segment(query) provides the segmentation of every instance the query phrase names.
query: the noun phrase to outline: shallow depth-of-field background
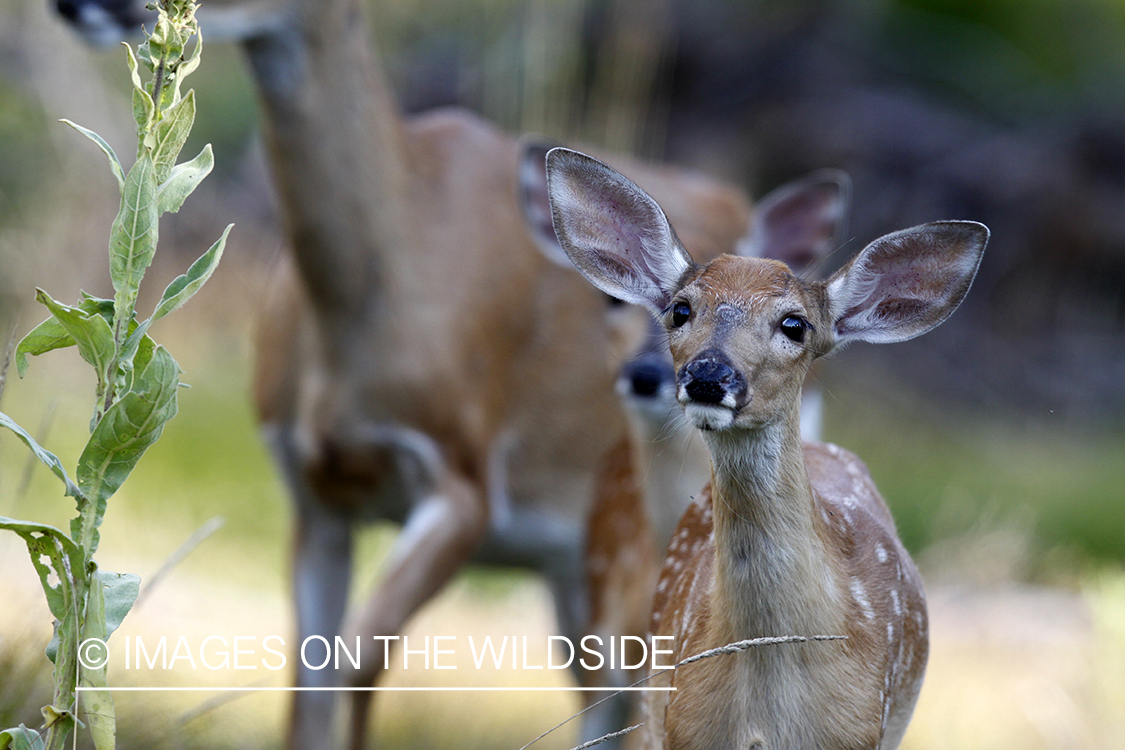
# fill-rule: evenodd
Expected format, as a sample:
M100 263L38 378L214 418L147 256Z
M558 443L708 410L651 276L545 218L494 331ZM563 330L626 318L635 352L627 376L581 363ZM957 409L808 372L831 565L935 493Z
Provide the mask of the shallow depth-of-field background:
M1125 5L1115 0L960 3L956 0L644 3L627 0L389 0L371 3L373 34L405 107L465 102L513 131L533 130L666 157L740 181L756 195L813 167L842 166L855 176L853 220L845 255L884 232L934 218L979 219L993 227L994 240L970 299L945 327L921 340L893 347L853 346L815 373L827 389L826 435L866 461L927 581L933 630L929 673L905 748L1115 748L1125 732L1125 100ZM222 267L196 300L153 332L185 368L179 414L108 508L99 556L103 568L138 573L147 581L187 536L218 515L226 524L176 567L115 636L293 635L287 592L289 511L285 492L256 433L249 386L255 311L283 247L256 132L255 96L236 48L214 43L195 78L200 114L187 154L212 141L218 168L177 216L166 217L148 291L152 296L202 252L230 220L236 223ZM123 54L84 48L38 1L0 0L0 335L23 334L44 316L32 300L35 285L70 301L82 289L107 297L106 238L116 207L114 184L100 152L56 119L68 117L103 134L128 163L132 147ZM577 710L573 692L399 693L380 696L375 727L382 747L515 749ZM286 701L280 694L131 693L117 698L122 748L271 748L279 745ZM48 695L49 615L22 541L2 534L0 545L0 726L36 722ZM409 633L526 636L539 647L553 630L549 599L534 576L474 568L419 614ZM94 383L72 349L33 359L27 381L9 373L0 405L73 467L89 415ZM0 515L64 525L74 508L15 438L0 434ZM391 670L387 685L569 685L565 672L476 671L464 663L457 671ZM357 548L356 597L371 585L394 529L372 526ZM291 674L260 671L223 675L229 685L285 686ZM160 684L216 685L212 674L178 671ZM110 684L153 686L154 676L110 671ZM569 724L538 746L565 749L576 743ZM624 58L653 63L629 79Z

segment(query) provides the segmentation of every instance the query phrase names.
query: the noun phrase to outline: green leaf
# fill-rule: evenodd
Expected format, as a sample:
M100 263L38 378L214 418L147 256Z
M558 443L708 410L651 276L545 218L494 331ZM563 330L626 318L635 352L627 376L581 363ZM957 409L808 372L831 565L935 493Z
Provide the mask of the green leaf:
M48 525L0 517L0 529L11 530L25 540L34 567L40 578L50 611L58 620L64 620L73 610L73 578L83 570L84 562L82 551L73 541L60 530ZM59 579L54 583L50 582L52 574Z
M135 319L130 320L128 331L129 337L118 355L118 392L126 392L131 381L130 376L134 367L143 370L150 360L152 351L156 343L142 331L137 333L140 326ZM81 297L78 308L92 314L99 314L112 326L114 318L114 301L95 297L80 291Z
M107 410L95 428L79 460L76 475L78 487L89 501L80 511L80 517L72 521L72 534L91 557L98 546L98 528L104 515L107 500L120 486L131 472L144 451L158 439L165 423L176 414L177 406L176 392L181 372L179 366L163 347L157 346L152 353L151 359L140 374L134 373L133 388Z
M85 725L81 721L77 720L73 713L65 708L61 709L53 705L48 705L41 708L40 711L44 718L43 728L48 729L57 724L66 722L84 729Z
M55 620L53 624L53 634L45 649L45 654L52 663L56 663L60 640L60 621Z
M75 345L75 340L58 321L52 316L28 333L20 342L15 351L15 358L17 373L21 378L25 376L28 366L27 355L37 356L52 350L69 347Z
M198 185L211 171L213 167L213 157L211 145L207 144L199 155L191 161L175 166L167 179L158 189L158 210L160 214L168 212L177 212L186 198L191 194Z
M78 685L84 689L80 692L81 702L96 750L113 750L115 742L115 710L111 694L107 689L106 662L94 670L83 665L80 671ZM79 644L90 639L106 641L109 635L106 594L110 592L105 580L115 578L118 574L95 572L97 581L89 590ZM117 592L118 608L128 599L125 611L135 599L139 578L131 576L134 581L116 582L110 585L133 589L131 598L127 592ZM119 624L125 613L121 611L114 627Z
M183 305L202 287L211 276L221 259L227 238L234 224L232 224L227 226L220 238L199 258L191 265L186 274L181 275L174 279L165 290L151 318L152 322L159 319Z
M96 573L103 588L105 616L105 639L108 639L119 626L136 601L140 588L140 577L134 574L126 573L116 573L100 570Z
M102 315L112 326L114 311L114 300L98 298L80 290L80 299L78 308L90 314L97 314Z
M158 236L157 187L153 162L147 154L142 154L127 175L120 211L113 224L110 243L110 274L116 292L114 317L116 330L121 331L124 320L131 320L137 293L141 280L154 255Z
M36 299L46 306L61 326L75 341L82 357L95 368L101 384L107 382L110 376L109 369L112 365L116 351L113 333L109 324L102 315L65 305L54 300L44 290L36 289Z
M156 168L156 181L159 186L169 179L176 161L193 125L195 114L195 102L194 91L189 91L185 97L165 111L153 129L153 142L151 146L151 157Z
M202 31L197 25L195 29L196 42L191 56L181 62L177 71L175 86L175 93L178 98L180 87L185 79L199 67L203 45Z
M133 372L143 372L150 362L156 347L154 340L146 335L142 335L138 342L131 336L124 351L129 354L132 359L127 361L122 360L122 366L127 367L125 391L133 390ZM137 347L136 352L132 348L134 341Z
M138 132L142 134L149 132L155 112L155 107L151 97L141 81L138 69L137 60L130 46L123 43L127 52L127 63L130 71L133 87L132 101L134 118L138 128Z
M20 426L4 413L0 412L0 426L6 427L12 431L29 447L39 460L47 466L65 485L65 496L80 497L79 487L71 481L62 465L61 461L52 453L43 448Z
M96 133L64 118L60 121L70 126L84 135L95 143L106 155L110 162L111 169L118 182L119 190L123 190L125 178L121 164L116 154L107 142L100 136Z
M0 750L43 750L45 746L45 740L39 733L21 724L17 727L0 731Z

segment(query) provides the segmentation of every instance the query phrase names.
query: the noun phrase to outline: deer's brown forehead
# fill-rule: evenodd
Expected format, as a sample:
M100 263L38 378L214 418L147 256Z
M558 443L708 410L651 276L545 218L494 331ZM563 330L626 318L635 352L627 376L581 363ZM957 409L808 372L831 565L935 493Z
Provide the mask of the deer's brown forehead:
M769 260L723 256L706 267L692 283L705 307L716 309L728 306L734 306L748 312L758 309L779 297L799 293L800 283L783 263Z

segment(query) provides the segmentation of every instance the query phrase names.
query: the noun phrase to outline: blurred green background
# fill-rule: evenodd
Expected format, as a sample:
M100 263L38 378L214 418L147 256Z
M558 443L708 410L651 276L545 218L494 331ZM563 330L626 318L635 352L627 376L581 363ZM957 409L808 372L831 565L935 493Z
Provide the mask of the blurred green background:
M815 373L827 390L826 436L865 459L927 579L935 630L930 675L905 747L1111 748L1125 735L1125 160L1125 3L1120 0L752 0L388 0L370 3L369 20L388 74L408 111L450 104L468 105L512 132L536 132L670 161L738 181L756 196L813 168L844 167L855 179L847 256L881 233L928 220L959 217L989 223L994 237L970 299L948 324L924 339L892 347L853 347ZM174 549L209 518L222 515L226 524L181 564L125 625L149 633L172 624L290 634L287 598L288 502L257 435L248 392L255 311L284 245L256 130L254 91L236 47L214 43L195 77L200 115L186 154L212 142L218 167L178 215L166 218L147 290L152 296L208 246L230 220L237 224L221 268L198 298L154 332L187 371L179 415L109 508L100 554L103 567L151 576ZM35 285L66 301L82 290L108 297L105 241L116 207L114 185L101 153L56 119L64 116L101 133L124 158L133 149L122 52L87 49L50 14L48 3L0 0L0 330L21 335L44 316L32 300ZM377 731L388 747L516 748L576 709L570 693L519 696L389 696L378 711ZM119 700L123 747L277 747L285 704L277 695L257 695L212 705L207 697ZM42 649L50 622L22 543L0 536L0 597L12 603L0 620L0 725L34 721L45 694ZM72 466L83 440L94 383L72 351L33 360L28 380L7 379L0 405ZM418 632L438 632L447 621L485 633L552 632L548 597L533 576L478 569L466 574L419 617ZM16 439L0 434L0 514L63 525L73 510ZM393 528L373 528L361 538L356 593L371 584ZM575 745L569 726L539 744L555 749Z

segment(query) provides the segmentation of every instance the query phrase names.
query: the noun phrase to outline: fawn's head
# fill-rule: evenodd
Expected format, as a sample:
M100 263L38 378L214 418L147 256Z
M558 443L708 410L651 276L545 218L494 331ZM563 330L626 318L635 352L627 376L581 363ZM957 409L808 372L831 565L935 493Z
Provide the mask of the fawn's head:
M813 273L834 248L843 232L850 191L850 179L838 170L822 170L778 188L756 203L747 233L722 250L743 256L777 259L802 272ZM664 325L643 308L607 294L605 315L610 343L610 365L617 374L617 388L632 413L652 421L656 428L667 421L671 409L677 408L677 382ZM545 171L546 155L552 146L532 138L523 144L520 172L520 203L530 235L545 256L566 269L575 269L557 237L553 224Z
M569 259L593 284L614 297L647 307L667 330L676 376L676 396L694 425L703 430L756 429L790 419L796 412L803 380L812 361L853 340L886 343L906 340L927 332L945 320L963 299L979 266L989 230L976 222L937 222L894 233L876 240L826 281L805 282L781 261L723 255L702 267L691 261L657 202L624 177L591 157L557 148L548 154L548 179L555 230Z

